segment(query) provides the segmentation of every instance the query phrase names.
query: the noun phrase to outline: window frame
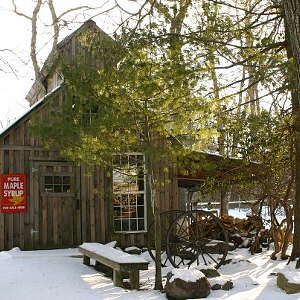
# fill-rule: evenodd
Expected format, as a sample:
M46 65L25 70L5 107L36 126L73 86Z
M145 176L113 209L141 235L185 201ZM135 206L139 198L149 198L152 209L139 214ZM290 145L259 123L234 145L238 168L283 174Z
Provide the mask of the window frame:
M49 196L54 196L52 197L58 196L62 196L71 197L75 195L74 188L74 174L71 172L57 172L53 171L55 172L43 172L42 177L43 175L42 184L42 195ZM47 175L49 177L69 177L70 179L70 192L59 192L49 191L51 192L46 191L46 179ZM61 183L63 184L56 184L62 186L65 184ZM52 186L57 185L53 183Z
M146 176L145 157L144 153L138 152L129 152L125 153L117 153L113 155L112 164L112 196L111 200L112 210L112 214L113 230L115 233L126 234L142 233L147 232L147 193ZM131 156L142 156L142 160L143 180L143 190L129 191L114 191L115 184L114 177L114 160L116 156L127 156L127 166L130 167L129 157ZM119 195L120 199L123 197L125 198L128 197L127 201L127 205L115 205L114 200L116 195ZM122 220L128 220L128 224L129 230L122 230ZM122 215L122 207L127 206L129 209L127 218ZM130 220L136 220L137 230L130 230L131 225ZM130 207L135 205L135 216L130 218ZM138 205L138 196L143 194L143 204ZM138 207L143 206L143 217L139 217ZM116 230L115 221L120 221L121 230ZM115 208L119 208L121 213L116 219L115 212L116 212ZM139 230L139 220L143 220L143 229ZM133 199L133 195L135 198L135 204L130 206L130 198ZM139 176L138 174L133 176L137 177L135 182L138 187ZM136 157L134 161L138 161L138 158ZM136 166L139 167L139 166L136 162ZM130 189L129 185L127 189Z

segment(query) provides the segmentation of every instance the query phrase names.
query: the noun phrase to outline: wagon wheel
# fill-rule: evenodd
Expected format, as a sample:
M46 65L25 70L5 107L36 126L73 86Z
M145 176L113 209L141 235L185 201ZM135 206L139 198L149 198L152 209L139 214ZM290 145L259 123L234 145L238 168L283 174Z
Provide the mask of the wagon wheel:
M168 261L168 258L166 252L166 242L167 232L170 226L174 221L177 217L185 213L185 211L177 210L169 210L171 211L166 211L161 213L160 215L161 225L161 236L162 262L162 266L165 267ZM154 222L152 222L148 228L148 238L147 242L148 250L149 254L154 261L155 261L155 235Z
M189 266L195 262L199 265L201 263L218 268L224 263L228 250L228 236L225 228L222 222L214 215L207 211L196 210L187 212L177 217L171 225L167 233L167 244L166 250L168 259L175 268L179 267L181 265L185 265Z

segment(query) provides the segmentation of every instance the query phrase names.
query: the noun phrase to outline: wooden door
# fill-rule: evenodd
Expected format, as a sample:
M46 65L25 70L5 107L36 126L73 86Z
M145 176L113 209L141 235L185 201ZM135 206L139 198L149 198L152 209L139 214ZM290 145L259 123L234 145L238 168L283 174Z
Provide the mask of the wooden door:
M76 167L62 162L37 162L35 164L39 174L39 193L38 191L39 199L38 236L36 248L60 248L76 246L80 243L78 230L79 232L78 222L80 218L78 191L76 189L77 186L76 181Z

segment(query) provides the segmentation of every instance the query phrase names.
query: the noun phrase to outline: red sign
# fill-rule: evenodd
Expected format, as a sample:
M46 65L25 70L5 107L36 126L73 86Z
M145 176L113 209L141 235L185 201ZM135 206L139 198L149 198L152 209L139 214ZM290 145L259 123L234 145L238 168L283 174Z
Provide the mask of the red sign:
M26 175L14 174L4 174L6 175L1 175L0 180L0 196L1 194L0 208L2 213L15 213L22 212L26 211L27 206L26 191Z

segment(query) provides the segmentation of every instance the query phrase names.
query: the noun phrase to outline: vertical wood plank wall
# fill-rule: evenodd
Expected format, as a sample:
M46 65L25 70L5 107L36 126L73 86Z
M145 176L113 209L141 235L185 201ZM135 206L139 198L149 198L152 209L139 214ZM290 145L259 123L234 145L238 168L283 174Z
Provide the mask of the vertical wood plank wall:
M27 120L14 127L4 137L0 138L0 174L13 174L22 173L27 175L27 212L23 213L8 214L0 213L0 250L7 250L17 246L23 249L32 249L53 248L53 242L59 239L60 243L56 243L57 247L68 247L77 246L83 242L92 242L96 241L104 243L113 240L117 240L120 247L134 246L145 246L147 237L146 232L140 233L117 234L113 232L113 227L111 209L111 179L103 168L97 166L88 176L86 166L77 166L75 174L76 190L74 198L74 205L67 211L63 209L58 210L58 207L64 207L64 204L55 199L49 204L42 199L39 191L40 185L40 180L39 172L35 169L37 164L48 163L52 162L66 164L65 160L54 150L43 148L40 142L30 134ZM167 170L161 165L156 172L161 179L159 195L161 211L178 209L178 203L176 170L172 167ZM72 242L65 242L64 233L59 232L58 218L68 218L68 214L73 214L74 222L71 229L73 233ZM152 219L150 205L150 199L147 199L147 205L148 227ZM43 106L38 113L42 115L48 106ZM53 237L47 237L47 232L53 232Z
M27 213L6 214L0 212L0 250L5 250L17 247L24 249L52 248L55 243L59 247L66 247L77 246L83 242L92 242L96 241L104 243L114 240L119 242L119 246L123 247L135 245L140 246L146 245L147 233L116 234L113 232L111 190L111 179L103 168L96 166L91 175L87 175L85 166L76 167L75 176L76 188L73 205L68 212L57 209L62 204L56 198L49 204L47 200L41 199L40 190L40 175L35 169L37 163L46 162L56 162L66 163L56 150L42 148L41 142L33 136L29 129L28 122L31 116L29 115L15 125L6 133L0 137L0 174L14 174L21 173L27 175ZM158 196L160 200L161 211L178 209L178 189L177 174L175 166L165 171L163 164L156 171L161 180ZM73 214L72 232L73 232L72 242L64 243L64 233L60 232L59 221L62 217L68 218L68 214ZM75 38L71 38L63 44L61 51L64 56L71 57L84 51ZM45 104L35 109L34 113L45 120L50 111L54 109L51 105ZM151 220L150 199L147 197L147 221L149 227ZM54 232L52 237L47 237L47 232ZM62 93L58 103L63 104ZM38 101L38 95L35 99L31 99L31 103ZM63 241L60 243L55 241Z

